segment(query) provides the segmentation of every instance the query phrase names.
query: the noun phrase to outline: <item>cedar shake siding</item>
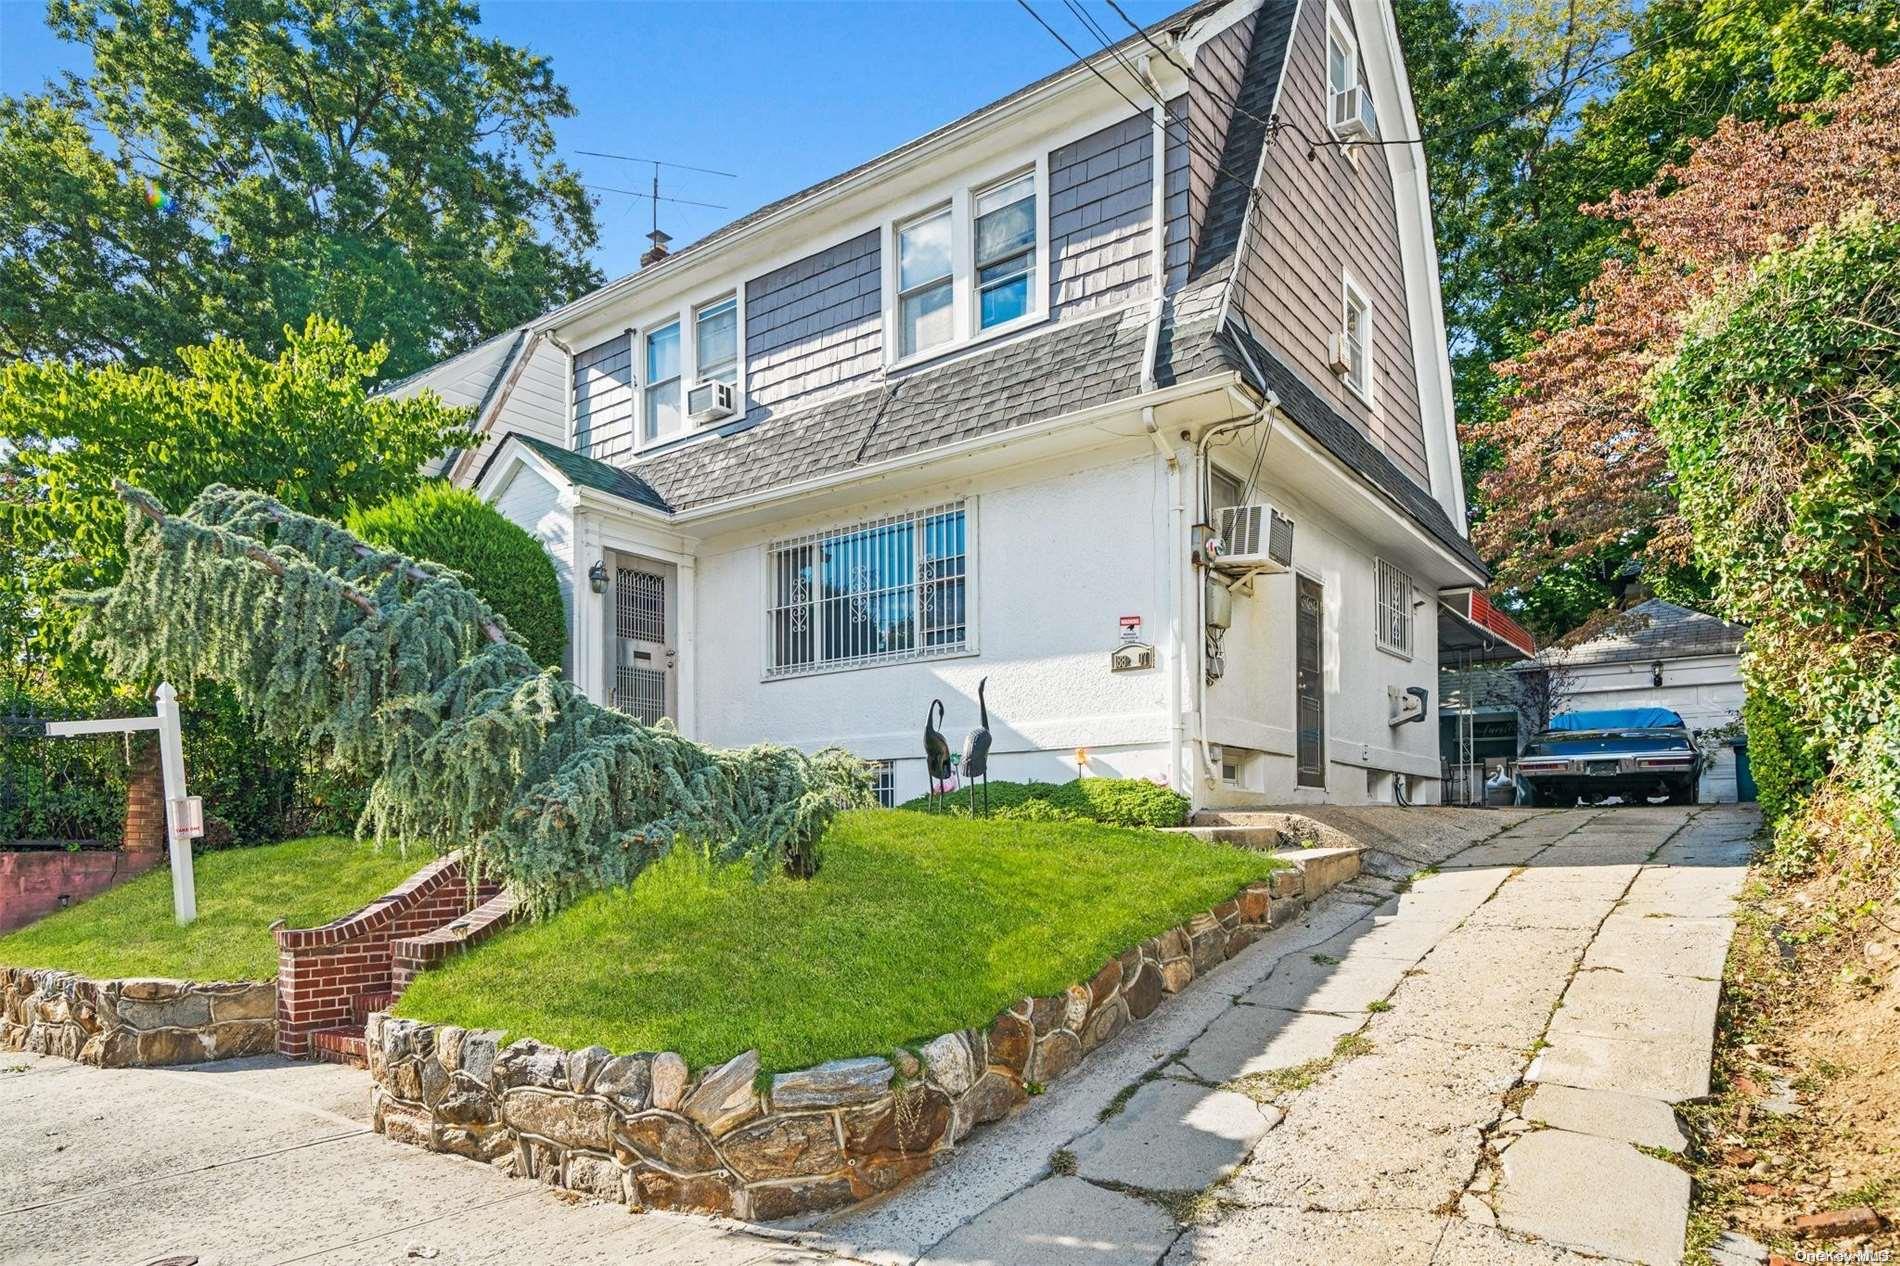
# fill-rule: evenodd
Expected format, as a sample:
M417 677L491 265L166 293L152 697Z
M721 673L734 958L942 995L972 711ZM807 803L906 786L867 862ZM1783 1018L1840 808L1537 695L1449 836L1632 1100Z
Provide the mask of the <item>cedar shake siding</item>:
M1057 319L1081 315L1150 294L1152 265L1153 124L1150 115L1140 113L1055 150L1049 156L1050 309Z
M575 449L594 459L610 462L630 456L634 446L634 371L632 361L633 334L629 331L589 348L578 350L573 357L573 408Z
M1382 147L1324 147L1310 160L1305 137L1327 139L1327 5L1324 0L1301 0L1276 109L1290 127L1267 145L1237 281L1236 306L1258 338L1313 386L1324 400L1366 433L1421 487L1430 488L1391 173ZM1370 409L1327 365L1328 336L1342 329L1342 273L1349 271L1373 308L1374 404ZM1350 28L1350 7L1336 3L1334 13Z
M1222 154L1227 144L1229 124L1233 116L1232 104L1239 99L1257 16L1251 14L1203 44L1196 52L1194 75L1188 97L1188 125L1195 141L1189 153L1190 255L1199 245L1216 176L1213 156ZM1251 178L1252 172L1236 173Z
M883 349L879 230L872 230L746 282L744 324L748 420L755 421L791 409L804 408L853 385L861 386L881 374Z
M1186 93L1167 102L1164 161L1165 196L1164 200L1166 291L1173 292L1185 282L1192 255L1192 236L1199 223L1192 199L1191 180L1192 152L1188 143L1190 102Z

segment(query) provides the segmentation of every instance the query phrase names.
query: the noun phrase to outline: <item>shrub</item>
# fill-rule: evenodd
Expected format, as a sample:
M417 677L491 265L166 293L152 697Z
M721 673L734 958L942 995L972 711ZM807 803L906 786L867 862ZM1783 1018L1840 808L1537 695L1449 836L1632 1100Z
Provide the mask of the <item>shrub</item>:
M1087 820L1073 811L1059 806L1047 799L1031 798L993 810L991 817L1001 820L1042 822Z
M993 815L1020 820L1091 820L1115 826L1161 828L1183 825L1188 813L1188 800L1168 788L1142 779L1087 778L1059 784L1039 783L991 782L987 788ZM967 785L947 797L951 812L969 813L971 789ZM916 798L899 807L922 810L929 807L927 798ZM1049 809L1027 807L1032 803L1047 805Z
M1785 746L1775 732L1783 719L1769 715L1766 792L1772 783L1777 849L1792 868L1814 861L1874 874L1894 852L1900 796L1900 532L1900 335L1900 225L1862 210L1767 258L1701 310L1676 359L1656 377L1651 416L1668 446L1680 507L1692 531L1697 559L1715 578L1723 613L1747 623L1750 691L1771 695L1788 711L1784 726L1799 738ZM1792 815L1787 797L1818 773L1813 792ZM1809 769L1825 752L1826 773Z
M559 666L567 643L565 611L553 565L544 548L528 533L472 492L443 483L431 483L366 510L353 510L344 523L349 531L371 544L443 565L466 575L473 591L501 616L539 664Z
M1771 828L1799 808L1826 771L1825 750L1793 708L1770 690L1765 683L1756 683L1750 690L1743 706L1743 719L1748 742L1748 757L1764 819Z

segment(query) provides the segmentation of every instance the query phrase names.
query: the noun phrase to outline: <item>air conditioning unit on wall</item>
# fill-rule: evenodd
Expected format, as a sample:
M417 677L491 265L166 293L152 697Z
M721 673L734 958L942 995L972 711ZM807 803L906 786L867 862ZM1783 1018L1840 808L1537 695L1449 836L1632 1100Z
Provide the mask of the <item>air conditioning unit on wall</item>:
M1211 560L1215 570L1230 574L1281 573L1291 570L1294 522L1269 505L1255 504L1221 509L1217 526L1218 551Z

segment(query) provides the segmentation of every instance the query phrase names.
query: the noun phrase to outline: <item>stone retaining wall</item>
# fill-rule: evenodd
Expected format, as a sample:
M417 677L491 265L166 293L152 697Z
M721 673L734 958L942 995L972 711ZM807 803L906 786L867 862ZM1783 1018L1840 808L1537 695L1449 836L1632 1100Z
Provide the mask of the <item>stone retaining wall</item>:
M0 967L0 1049L49 1054L103 1067L155 1066L203 1062L271 1051L275 1042L276 988L274 982L196 982L151 978L94 980L59 970Z
M1051 996L1025 998L981 1028L947 1033L914 1048L761 1078L756 1050L693 1075L677 1053L615 1055L600 1046L570 1052L527 1039L500 1048L496 1034L372 1014L367 1031L375 1128L393 1139L494 1164L521 1176L643 1209L680 1210L770 1220L841 1206L889 1190L926 1169L979 1125L999 1119L1074 1069L1091 1052L1185 986L1303 909L1302 872L1296 867L1243 890L1237 897L1108 961L1089 979Z

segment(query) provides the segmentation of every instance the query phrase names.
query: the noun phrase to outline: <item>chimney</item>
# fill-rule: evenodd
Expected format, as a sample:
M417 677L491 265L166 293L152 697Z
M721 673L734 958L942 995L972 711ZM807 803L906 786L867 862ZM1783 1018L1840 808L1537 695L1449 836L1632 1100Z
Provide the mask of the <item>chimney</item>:
M648 236L653 243L652 247L639 258L642 267L650 266L662 260L668 256L667 244L671 239L669 235L656 227Z

